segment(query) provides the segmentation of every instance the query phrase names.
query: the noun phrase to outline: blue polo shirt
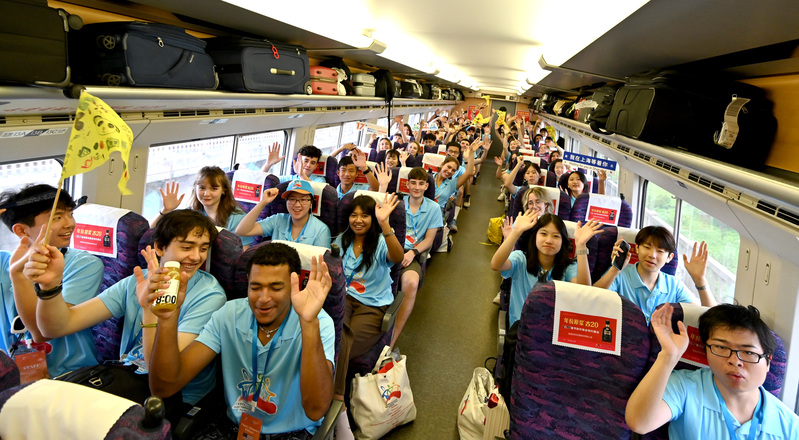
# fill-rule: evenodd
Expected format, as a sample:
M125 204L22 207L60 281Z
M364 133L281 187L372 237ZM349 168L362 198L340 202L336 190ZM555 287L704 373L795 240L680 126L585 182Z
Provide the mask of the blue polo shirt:
M436 200L435 200L439 205L441 209L444 209L449 199L457 190L457 181L459 177L465 173L465 169L462 165L453 175L451 178L443 180L441 184L436 186L435 194Z
M388 250L384 237L380 234L378 245L373 256L372 266L367 271L365 265L356 271L363 259L363 253L356 258L351 245L346 249L343 260L343 268L345 277L351 280L347 288L347 294L352 296L363 304L374 307L380 307L391 304L393 300L392 281L390 274L390 270L393 265L387 258ZM341 236L339 235L334 242L341 247Z
M343 198L346 194L353 193L360 190L370 190L371 186L366 183L353 183L353 184L349 191L343 192L340 183L336 188L337 193L339 199Z
M269 347L273 345L260 391L257 414L264 421L261 432L267 434L284 433L306 428L312 435L321 423L308 419L303 409L300 388L300 375L302 340L301 329L298 316L292 307L286 317L287 321L278 340L270 340L265 346L258 342L258 367L264 368ZM241 418L241 410L233 408L237 401L244 400L245 391L248 396L255 392L252 367L252 328L254 317L246 297L229 301L219 310L213 314L210 320L196 340L221 355L223 382L228 417L238 424ZM320 333L326 359L334 364L334 351L335 333L333 321L322 309L318 315Z
M512 279L508 314L509 318L509 324L511 325L520 319L522 308L529 293L537 282L538 278L527 272L527 259L524 253L520 250L514 250L510 255L508 259L511 263L511 269L501 272L501 277ZM577 276L577 263L573 262L564 271L563 277L558 281L570 281ZM547 275L547 281L552 281L552 272L551 269Z
M271 236L273 240L282 240L324 247L330 249L331 245L331 234L329 229L326 224L311 214L304 228L296 240L292 238L291 229L292 226L290 214L284 213L278 213L256 223L261 226L264 236Z
M141 368L145 366L142 345L141 321L143 313L136 294L136 276L129 276L102 292L98 297L114 317L124 317L120 349L120 358ZM186 298L180 309L178 332L183 333L199 334L210 318L213 312L219 309L225 303L227 298L223 289L214 276L199 269L188 282ZM183 402L193 404L213 388L215 381L213 362L182 389ZM145 276L148 270L143 270Z
M663 399L672 411L672 417L669 427L669 439L698 439L729 438L728 431L720 403L716 394L712 371L708 367L697 370L678 370L671 373L667 383ZM762 440L795 439L799 438L799 417L782 402L760 386L761 395L765 397L763 403L763 420L757 439ZM748 438L751 420L741 425L736 421L736 439Z
M234 233L235 233L237 227L243 218L245 217L246 213L234 213L229 216L226 224L225 229ZM255 240L255 237L243 236L239 235L243 246L248 246L253 244Z
M84 251L69 248L64 256L63 297L68 304L77 305L95 297L99 291L104 271L104 266L99 258ZM73 334L47 341L51 349L46 358L50 376L55 377L85 366L96 365L98 360L91 328L87 328ZM10 333L12 320L18 315L14 300L12 285L9 272L11 253L4 251L0 251L0 306L2 308L0 318L0 348L8 352L15 338Z
M680 280L671 275L660 272L654 290L650 291L641 279L637 271L638 262L634 265L628 264L618 275L607 289L613 291L635 303L645 315L647 322L657 306L664 303L693 303L695 299Z
M410 202L410 196L405 198L406 228L405 249L408 250L415 248L415 244L424 240L427 231L432 228L443 228L443 221L441 211L437 203L425 197L422 198L422 203L416 213L411 213Z
M291 182L296 180L300 180L300 175L291 174L290 175L280 176L279 179L280 182ZM310 181L324 183L328 183L325 177L320 175L312 174L309 178Z

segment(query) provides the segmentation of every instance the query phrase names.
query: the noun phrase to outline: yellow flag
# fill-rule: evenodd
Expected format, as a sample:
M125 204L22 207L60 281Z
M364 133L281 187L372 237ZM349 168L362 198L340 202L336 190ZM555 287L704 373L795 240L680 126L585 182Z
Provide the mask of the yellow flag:
M503 125L507 126L506 121L505 123L506 112L504 111L499 111L499 110L496 112L498 116L497 125L501 126Z
M119 151L122 157L123 165L122 175L118 183L118 187L123 195L133 194L126 185L129 178L128 163L130 151L133 140L133 133L127 124L103 101L83 91L80 98L64 161L61 179L87 172L98 167L107 161L110 154L115 151Z

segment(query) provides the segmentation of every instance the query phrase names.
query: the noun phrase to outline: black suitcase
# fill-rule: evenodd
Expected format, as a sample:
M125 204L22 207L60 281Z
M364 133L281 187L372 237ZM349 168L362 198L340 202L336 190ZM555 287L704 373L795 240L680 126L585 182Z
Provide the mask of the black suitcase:
M396 81L393 77L392 72L386 69L380 69L370 74L375 77L375 96L383 98L389 103L394 97L398 95L398 86Z
M135 22L110 22L87 25L70 40L70 55L72 59L76 83L115 86L163 87L214 90L218 84L212 58L205 52L206 42L186 33L184 29L174 26L155 23Z
M49 8L46 0L3 0L0 4L0 81L4 81L48 86L65 87L70 83L71 76L67 46L67 35L70 30L80 29L82 21L78 15L70 15L63 10Z
M772 104L767 100L763 91L755 86L718 77L700 77L672 71L663 71L634 76L616 93L606 127L608 131L658 145L676 147L729 163L755 169L763 167L776 132L776 120L772 113ZM736 120L739 130L733 138L731 130L721 130L728 112L730 117ZM748 100L741 108L730 106L736 98ZM751 148L757 144L762 148Z
M421 87L417 81L411 80L404 80L400 82L400 96L403 98L422 98L422 91Z
M313 90L310 83L310 65L305 48L276 41L241 38L220 37L208 40L208 51L215 61L222 85L227 90L285 94L311 94Z
M432 97L431 85L427 83L422 83L421 82L422 94L421 98L426 99L431 99Z

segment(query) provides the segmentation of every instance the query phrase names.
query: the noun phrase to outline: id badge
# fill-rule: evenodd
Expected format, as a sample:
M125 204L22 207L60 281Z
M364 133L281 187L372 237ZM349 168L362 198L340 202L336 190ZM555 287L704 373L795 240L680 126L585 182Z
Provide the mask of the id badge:
M25 352L19 351L14 355L14 360L19 369L20 375L20 383L24 384L36 381L40 379L45 379L49 378L45 353L42 351L25 349Z
M258 440L260 437L262 421L256 417L250 414L242 413L237 436L237 440Z

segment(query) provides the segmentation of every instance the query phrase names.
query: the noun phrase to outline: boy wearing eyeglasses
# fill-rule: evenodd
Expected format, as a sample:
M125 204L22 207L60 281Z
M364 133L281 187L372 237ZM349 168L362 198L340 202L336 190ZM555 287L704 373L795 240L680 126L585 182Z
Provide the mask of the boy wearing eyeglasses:
M699 318L699 330L701 341L705 345L709 368L672 371L690 343L685 324L678 322L679 334L673 333L671 324L673 308L667 303L652 314L651 324L662 348L654 364L633 393L627 404L625 418L631 430L643 435L669 422L669 435L671 439L717 438L748 439L799 439L799 417L777 398L762 387L777 345L775 338L755 307L724 304L712 307Z

